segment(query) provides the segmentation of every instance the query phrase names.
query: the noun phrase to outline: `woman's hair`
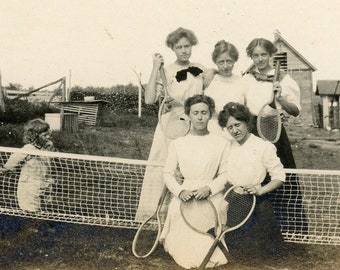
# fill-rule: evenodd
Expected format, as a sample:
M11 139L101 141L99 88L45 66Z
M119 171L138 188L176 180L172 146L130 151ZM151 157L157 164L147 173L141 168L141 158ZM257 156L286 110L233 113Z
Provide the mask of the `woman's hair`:
M266 50L271 56L277 52L277 47L270 41L266 39L262 38L256 38L252 40L247 47L246 50L248 57L252 57L253 52L255 48L255 47L259 46Z
M25 144L32 143L36 143L40 134L48 131L50 128L49 124L43 120L39 118L37 118L27 122L24 127L23 140L23 141Z
M212 59L215 64L218 56L226 52L230 55L230 56L235 62L237 61L239 57L239 53L237 49L234 45L230 43L225 41L226 40L220 40L222 41L218 41L215 45L214 50L212 54Z
M204 103L208 106L210 114L211 116L215 111L215 104L214 100L211 97L204 95L197 94L193 96L186 99L184 106L185 114L188 115L190 114L190 110L192 105L194 105L198 103Z
M246 106L239 103L231 102L229 102L224 106L222 111L219 113L218 118L218 122L219 124L222 128L227 126L228 119L233 116L236 120L244 122L249 126L249 125L251 121L251 114L249 110Z
M184 37L187 38L192 46L198 44L198 40L196 36L193 31L180 27L174 31L167 36L166 43L167 46L172 49L177 42L182 38Z

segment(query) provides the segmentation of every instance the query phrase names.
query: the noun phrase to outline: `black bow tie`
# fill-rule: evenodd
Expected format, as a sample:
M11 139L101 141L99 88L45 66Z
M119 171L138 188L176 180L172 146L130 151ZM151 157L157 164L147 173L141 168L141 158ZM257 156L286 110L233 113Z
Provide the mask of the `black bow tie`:
M252 72L251 73L257 81L269 82L273 82L274 80L274 75L268 75L259 73L259 72L254 71Z
M181 70L177 72L176 77L177 82L180 82L187 79L187 74L188 72L192 74L192 75L196 77L197 76L203 72L203 70L197 67L193 66L190 67L186 69Z

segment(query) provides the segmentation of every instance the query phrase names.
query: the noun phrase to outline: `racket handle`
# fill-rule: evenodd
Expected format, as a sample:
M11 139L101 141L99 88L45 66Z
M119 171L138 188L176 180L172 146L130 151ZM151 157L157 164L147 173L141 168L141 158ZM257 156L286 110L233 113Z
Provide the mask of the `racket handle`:
M158 205L157 203L157 208L156 212L159 211L162 206L168 192L168 190L166 186L164 186L161 194L159 198Z
M216 237L208 252L204 258L198 269L201 270L205 269L205 267L209 261L214 252L220 241L221 234L217 237Z
M278 82L280 79L280 68L281 64L280 61L276 61L275 71L274 78L274 82Z

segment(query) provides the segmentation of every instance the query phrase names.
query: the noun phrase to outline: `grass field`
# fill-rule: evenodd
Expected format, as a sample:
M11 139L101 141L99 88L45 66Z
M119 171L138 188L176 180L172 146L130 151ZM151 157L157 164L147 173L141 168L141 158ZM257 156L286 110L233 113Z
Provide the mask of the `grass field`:
M115 229L103 227L62 223L56 223L5 216L0 216L1 227L0 232L0 269L20 269L31 270L44 269L48 270L59 269L67 270L118 269L181 269L160 246L153 255L146 259L138 259L133 256L131 250L131 244L135 231L126 229ZM153 131L157 121L155 116L144 117L140 120L134 115L112 115L111 122L107 127L82 127L78 133L67 133L63 132L54 134L56 147L62 152L140 159L147 159L152 140ZM340 269L340 246L308 245L287 243L287 253L277 257L266 257L253 260L232 262L225 266L216 269L246 270L251 269L259 270L264 269L291 270L296 269L321 270ZM330 132L309 127L287 126L298 168L315 169L340 170L340 137L339 132ZM4 139L0 138L2 146L14 146L9 144L4 145Z

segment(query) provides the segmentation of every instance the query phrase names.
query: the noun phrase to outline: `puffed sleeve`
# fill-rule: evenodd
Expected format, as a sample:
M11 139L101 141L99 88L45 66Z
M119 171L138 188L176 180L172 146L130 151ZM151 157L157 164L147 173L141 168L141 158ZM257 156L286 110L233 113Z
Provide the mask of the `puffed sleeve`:
M263 163L272 180L278 180L284 182L285 182L285 174L283 166L276 152L276 147L272 144L268 142L264 151L263 158Z
M177 167L178 161L176 147L175 142L176 144L176 140L170 143L168 149L168 154L163 171L163 177L165 184L171 193L178 197L180 193L183 189L182 187L177 181L175 177L175 172Z
M220 192L225 189L225 186L228 180L227 177L227 164L230 151L230 145L229 141L226 141L224 147L222 147L223 150L220 156L220 160L218 170L215 178L208 185L211 191L211 194L214 195Z
M288 74L282 79L281 83L282 90L282 94L281 94L287 101L296 105L300 112L301 108L300 99L300 89L298 85L294 79Z
M27 159L28 155L29 154L18 152L14 152L9 158L6 163L3 167L7 170L13 171L13 170ZM22 150L35 150L35 148L29 144L27 144L22 147Z

